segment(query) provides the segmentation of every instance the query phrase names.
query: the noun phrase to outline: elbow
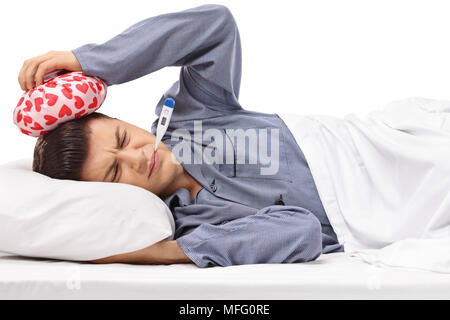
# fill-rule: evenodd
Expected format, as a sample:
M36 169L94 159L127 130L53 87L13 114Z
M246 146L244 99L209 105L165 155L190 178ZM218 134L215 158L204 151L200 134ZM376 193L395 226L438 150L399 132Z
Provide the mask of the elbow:
M227 6L219 4L214 4L213 7L214 12L214 16L216 16L216 21L220 21L221 23L221 29L226 31L224 32L231 31L235 31L237 27L236 21L235 20L230 10Z
M321 255L322 251L322 232L321 225L318 219L317 220L313 215L314 219L311 219L310 224L308 230L305 235L304 242L305 246L304 251L304 257L303 262L306 262L315 260Z
M226 6L221 4L212 4L208 6L211 6L218 15L222 17L227 17L227 18L232 16L230 9Z

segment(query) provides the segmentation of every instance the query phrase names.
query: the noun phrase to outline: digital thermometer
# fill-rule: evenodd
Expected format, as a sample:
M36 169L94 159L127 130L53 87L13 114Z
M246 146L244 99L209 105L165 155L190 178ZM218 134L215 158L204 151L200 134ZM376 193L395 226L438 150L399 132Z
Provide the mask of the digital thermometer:
M170 98L166 98L164 102L160 115L156 132L156 141L154 149L156 151L158 146L168 127L174 107L175 103L174 99Z

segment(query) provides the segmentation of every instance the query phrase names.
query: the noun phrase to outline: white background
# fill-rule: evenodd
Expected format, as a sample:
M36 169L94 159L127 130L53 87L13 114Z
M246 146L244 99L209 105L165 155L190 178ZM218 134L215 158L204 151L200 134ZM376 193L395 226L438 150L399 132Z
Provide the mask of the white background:
M143 19L160 14L182 10L208 3L225 4L231 11L239 27L243 53L243 69L240 94L240 102L244 108L268 113L287 112L341 116L353 112L359 115L381 108L389 101L413 96L450 100L450 3L446 1L423 0L419 1L382 0L372 1L353 0L275 1L249 1L237 0L209 2L180 0L148 1L127 0L123 1L66 1L37 0L31 1L9 1L3 4L0 13L0 23L2 43L0 88L1 92L0 123L1 136L0 163L31 156L36 139L22 134L12 121L13 110L22 93L17 77L24 60L52 50L72 50L87 43L102 43ZM178 79L179 67L166 67L142 78L123 84L109 87L108 96L99 111L150 130L150 125L155 118L154 107L164 92Z

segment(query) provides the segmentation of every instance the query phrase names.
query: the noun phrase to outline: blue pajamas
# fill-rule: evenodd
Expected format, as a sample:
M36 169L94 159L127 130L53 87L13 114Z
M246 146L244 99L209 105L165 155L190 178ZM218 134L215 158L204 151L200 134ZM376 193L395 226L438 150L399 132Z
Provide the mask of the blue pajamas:
M189 145L193 158L201 157L206 148L218 146L218 141L197 139L196 130L201 119L202 132L216 128L234 156L231 160L223 163L182 163L185 170L203 186L191 202L188 190L183 188L163 199L172 211L176 224L175 239L188 257L199 267L262 263L293 263L314 260L322 253L343 251L331 226L321 202L313 179L303 153L289 130L277 114L268 114L244 110L238 101L242 67L241 44L237 25L229 9L221 5L203 5L198 7L148 18L132 26L103 44L87 44L73 50L82 67L84 73L102 78L109 86L134 80L167 66L181 66L179 79L166 92L157 104L155 113L159 116L165 97L175 98L176 104L170 125L162 140L172 152L179 142L171 139L175 130L183 129L193 138ZM242 151L229 134L228 129L262 129L272 133L279 129L279 156L276 160L278 169L273 175L262 175L260 170L268 165L261 163L249 164L251 153L248 146ZM294 102L296 92L280 94L280 99L287 94ZM152 134L156 132L157 119L152 123ZM264 66L261 66L261 76L264 76ZM245 159L245 163L240 163L237 159Z

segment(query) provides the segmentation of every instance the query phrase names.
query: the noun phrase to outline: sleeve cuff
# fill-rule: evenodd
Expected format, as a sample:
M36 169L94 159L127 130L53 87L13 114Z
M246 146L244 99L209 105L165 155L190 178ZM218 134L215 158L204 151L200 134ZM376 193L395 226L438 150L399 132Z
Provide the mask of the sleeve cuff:
M189 241L182 237L177 239L176 240L179 246L184 252L191 260L191 261L199 267L201 268L205 268L207 266L201 259L196 256L194 252L189 249ZM187 242L188 242L188 243L184 243Z
M106 86L111 86L111 85L108 81L103 78L100 77L93 72L90 68L87 59L85 59L85 53L89 51L94 44L87 44L72 50L70 51L74 54L80 65L84 74L90 76L95 76L102 80Z

